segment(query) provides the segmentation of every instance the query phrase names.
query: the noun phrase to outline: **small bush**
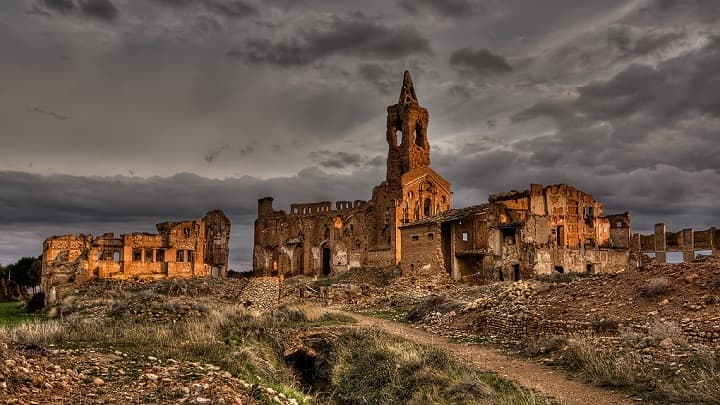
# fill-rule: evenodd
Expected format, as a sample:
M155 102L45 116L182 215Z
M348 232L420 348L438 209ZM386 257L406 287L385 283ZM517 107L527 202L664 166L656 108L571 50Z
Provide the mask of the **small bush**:
M44 308L45 302L45 294L42 292L38 292L33 295L30 300L26 303L25 307L25 311L29 313L34 313L38 312Z
M618 321L613 319L602 318L600 319L596 319L591 322L591 326L593 331L598 334L613 334L618 332L619 325Z
M533 357L545 355L559 351L567 345L567 338L562 336L554 335L545 335L537 338L524 340L521 346L521 352L526 355Z
M666 278L662 277L658 277L649 280L646 285L641 288L641 294L646 297L651 298L662 296L666 294L670 291L670 283Z
M594 341L587 339L579 339L570 342L561 359L564 364L572 370L579 371L596 383L603 386L620 387L632 387L647 383L646 371L640 355L635 352L620 354L611 353L598 349Z
M664 322L656 321L649 329L648 333L651 338L657 341L662 341L668 338L670 338L674 344L684 345L683 346L687 344L686 340L683 335L681 330L676 322Z

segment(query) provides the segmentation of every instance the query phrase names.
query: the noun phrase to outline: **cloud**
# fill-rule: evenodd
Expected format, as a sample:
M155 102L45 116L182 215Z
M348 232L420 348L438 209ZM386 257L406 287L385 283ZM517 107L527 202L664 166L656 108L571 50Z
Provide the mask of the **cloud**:
M358 65L358 74L360 78L369 83L381 93L384 94L391 94L397 90L397 73L389 71L379 64L371 63L366 63Z
M265 63L284 67L306 65L321 59L337 55L363 57L372 57L382 59L395 59L411 55L428 55L432 53L429 40L424 37L414 28L408 25L393 26L385 25L361 13L354 13L343 17L334 16L329 23L323 26L300 30L289 39L277 41L261 38L251 38L241 47L230 50L227 55L242 58L251 63Z
M41 0L39 3L47 8L47 9L65 14L70 13L76 10L76 4L71 0Z
M385 156L379 155L372 157L358 153L353 153L341 151L338 152L326 150L322 150L315 152L311 152L308 156L322 167L330 169L353 169L373 167L378 167L385 164Z
M154 223L200 217L210 209L222 209L231 219L233 230L231 245L233 263L250 262L252 246L252 225L257 213L257 199L268 195L275 196L276 209L287 209L292 202L369 199L372 185L381 181L384 174L380 169L366 169L346 175L328 174L316 168L309 168L289 177L277 177L264 180L248 176L236 178L212 179L186 173L177 174L173 176L144 178L123 176L95 177L60 175L41 175L22 172L0 171L0 189L4 190L0 197L0 261L12 262L12 252L37 255L43 240L53 234L147 231L154 232ZM21 240L13 236L18 232L26 232ZM4 249L3 244L14 245Z
M89 16L95 17L107 21L112 21L118 16L118 9L112 4L110 0L80 0L80 8L83 13Z
M241 1L204 0L203 4L206 9L215 13L231 18L239 19L257 15L258 11L254 5Z
M72 15L80 15L95 18L109 22L113 21L117 18L119 11L110 0L78 0L77 4L74 0L36 0L32 8L34 13L42 15L49 16L54 12L67 16Z
M418 14L421 9L426 9L445 17L451 17L455 18L472 16L478 12L479 5L467 0L400 0L396 3L403 9L413 14Z
M207 163L213 163L221 154L223 152L229 149L230 149L230 145L226 144L214 150L209 151L205 156L204 159Z
M199 6L212 13L234 19L240 19L258 15L259 11L253 4L239 0L151 0L167 6L184 8L191 6Z
M504 73L511 72L513 69L504 57L493 53L486 49L474 50L468 46L457 50L452 53L449 60L451 66L455 69L460 72L472 74L481 74Z
M69 117L64 115L59 114L54 112L42 109L38 107L35 107L26 111L29 113L35 113L49 116L56 119L61 120L65 120L69 119Z

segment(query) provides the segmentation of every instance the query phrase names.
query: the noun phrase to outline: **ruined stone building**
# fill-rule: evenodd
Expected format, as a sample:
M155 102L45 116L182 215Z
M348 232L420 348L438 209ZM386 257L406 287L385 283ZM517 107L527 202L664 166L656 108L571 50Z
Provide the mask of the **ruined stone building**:
M184 278L210 276L227 276L230 229L230 222L223 212L217 210L209 212L201 219L178 222L166 222L155 225L159 234L140 233L124 234L117 238L111 233L96 237L87 234L54 236L45 240L43 246L41 288L46 293L46 302L51 303L77 286L93 279L126 279L141 278L145 279Z
M387 108L386 138L388 145L386 180L374 188L370 201L338 201L333 208L332 202L291 205L290 212L273 210L273 198L267 197L259 200L258 218L255 223L253 268L256 275L327 275L341 272L353 267L400 265L404 273L429 271L446 272L458 280L468 276L490 280L517 279L554 272L612 272L627 268L630 239L630 217L628 213L605 217L603 205L588 194L566 185L547 186L532 185L530 190L492 195L488 204L451 210L451 184L430 168L430 147L427 133L429 114L419 105L409 73L405 72L399 102Z
M467 276L481 280L518 280L537 275L568 272L613 272L625 270L628 266L630 239L630 216L628 212L617 215L605 215L603 205L588 194L564 184L547 186L532 184L530 190L509 192L491 195L488 203L461 209L454 209L401 227L403 249L402 268L404 273L444 270L458 281Z
M398 103L387 108L386 138L388 145L387 172L385 181L374 188L370 201L341 201L334 204L330 202L291 205L290 212L274 210L272 197L259 200L258 218L255 223L254 238L253 268L256 275L306 275L339 273L352 267L394 265L400 261L402 253L399 227L404 224L432 216L450 209L451 203L450 183L430 168L430 147L427 130L429 119L428 111L419 104L409 72L405 72Z
M720 230L714 227L704 230L683 229L677 232L671 232L667 231L667 226L663 223L657 223L654 228L654 234L644 235L638 233L633 234L631 250L639 256L641 254L649 254L654 255L655 262L662 263L667 262L667 253L674 252L682 253L683 262L692 262L695 258L697 253L702 252L709 253L714 256L720 256Z

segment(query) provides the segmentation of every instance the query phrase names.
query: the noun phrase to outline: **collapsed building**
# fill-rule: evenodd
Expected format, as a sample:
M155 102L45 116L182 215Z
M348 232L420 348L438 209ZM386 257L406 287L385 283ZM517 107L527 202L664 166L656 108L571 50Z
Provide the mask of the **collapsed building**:
M54 236L45 240L43 246L41 288L46 295L46 303L53 303L77 286L94 279L148 279L181 278L212 276L227 277L230 233L230 221L221 210L209 211L202 219L179 222L164 222L156 225L158 234L142 233L123 234L117 239L112 232L97 237L87 234Z
M491 196L489 203L461 209L451 209L451 183L430 168L430 146L427 131L430 113L419 105L410 74L406 70L398 103L387 108L386 137L388 148L386 180L373 189L370 201L323 202L291 205L290 212L275 211L272 197L260 198L254 232L253 269L255 275L327 275L340 273L354 267L400 265L405 274L426 271L446 272L456 279L471 276L489 280L520 279L535 274L584 271L611 272L627 269L630 240L630 214L605 216L603 205L588 194L566 185L548 186L532 185L529 191L504 193Z
M629 263L630 231L630 213L604 216L604 206L590 195L565 184L546 186L531 184L530 190L509 192L491 195L488 203L461 209L454 209L401 227L402 241L404 247L401 265L404 273L434 270L445 271L457 280L470 277L477 281L491 281L518 280L544 274L571 272L615 272L627 269Z

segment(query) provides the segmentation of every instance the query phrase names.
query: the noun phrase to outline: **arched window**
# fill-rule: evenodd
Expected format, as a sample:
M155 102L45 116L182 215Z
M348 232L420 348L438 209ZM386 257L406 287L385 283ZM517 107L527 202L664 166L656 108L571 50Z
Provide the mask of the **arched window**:
M417 123L415 128L414 141L416 145L422 147L424 146L423 129L420 123Z
M432 203L430 199L428 198L426 198L424 202L423 212L425 217L428 217L432 215Z

